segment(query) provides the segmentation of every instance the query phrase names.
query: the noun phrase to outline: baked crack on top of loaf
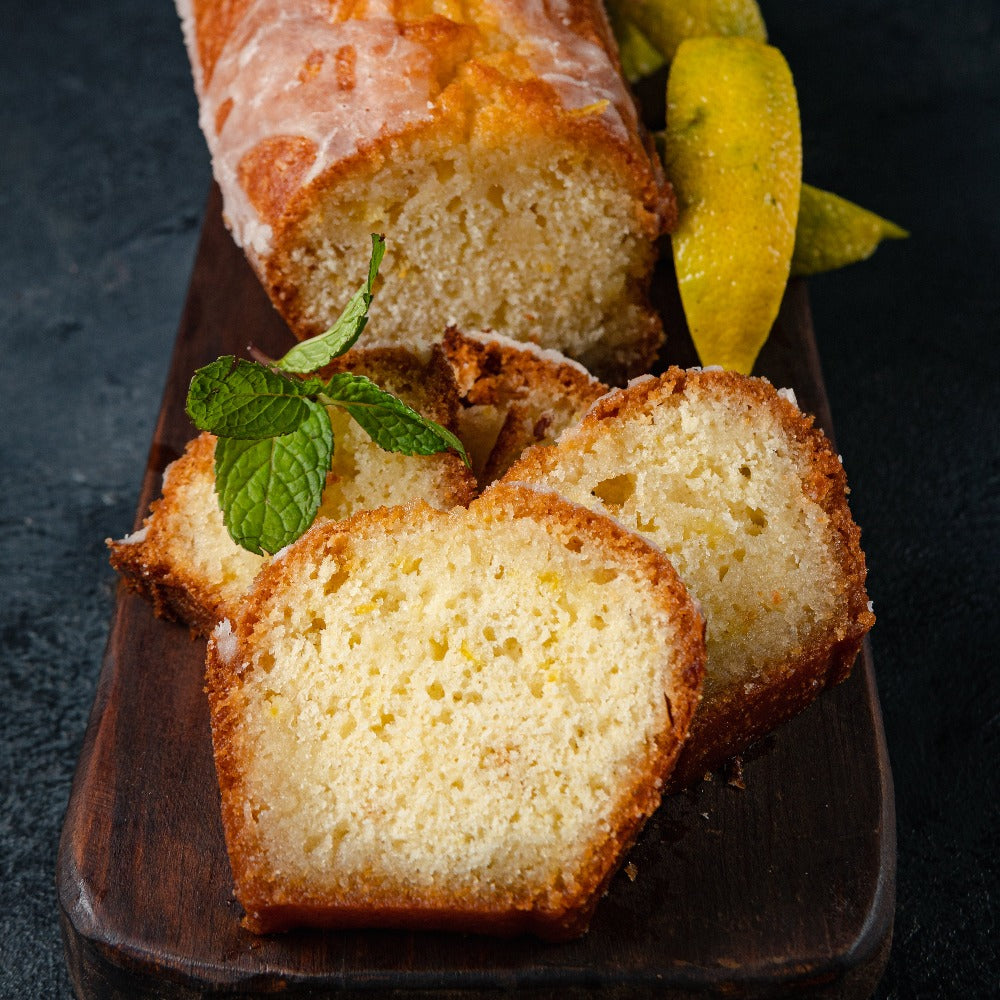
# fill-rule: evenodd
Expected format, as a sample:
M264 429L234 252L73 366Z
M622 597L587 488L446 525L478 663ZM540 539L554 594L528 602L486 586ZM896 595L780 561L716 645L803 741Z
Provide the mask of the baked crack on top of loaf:
M468 329L487 328L564 351L605 377L619 378L649 369L662 338L662 325L647 296L658 239L677 214L673 193L638 119L603 9L596 0L466 0L439 4L430 0L338 0L323 4L299 0L177 0L199 96L201 125L210 149L228 226L292 330L301 338L322 332L344 305L343 290L373 231L386 234L388 249L379 282L378 338L422 351L451 323Z
M221 618L234 615L239 603L267 558L240 547L227 532L216 492L214 464L215 436L204 432L188 444L183 455L165 470L161 497L154 501L140 531L118 540L108 540L111 562L131 589L150 599L158 615L185 623L197 634L206 636ZM440 508L467 504L478 490L474 478L458 455L449 452L423 456L384 452L341 408L330 408L335 444L318 517L341 520L360 509L394 505L419 497ZM344 370L368 377L428 417L455 431L458 406L457 389L451 368L438 350L426 365L402 348L353 349L323 370L327 375Z
M546 491L498 485L469 506L442 513L423 503L357 514L344 523L320 522L262 571L235 621L219 623L208 646L207 682L224 826L236 889L250 929L263 933L297 925L418 927L564 938L582 934L605 886L659 799L697 703L704 660L704 623L663 553L614 522Z
M827 438L795 404L766 381L720 370L669 370L659 378L647 377L602 397L580 423L565 431L554 447L532 447L509 470L502 481L541 484L591 508L608 513L661 547L706 615L708 659L703 699L669 788L691 785L810 703L825 688L846 678L874 619L865 588L866 571L859 530L848 509L846 475Z

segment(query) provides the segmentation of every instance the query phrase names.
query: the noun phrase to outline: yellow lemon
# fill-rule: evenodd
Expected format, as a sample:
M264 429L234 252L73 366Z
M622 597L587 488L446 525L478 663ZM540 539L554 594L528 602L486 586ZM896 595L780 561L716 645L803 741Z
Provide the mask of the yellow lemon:
M729 36L744 37L763 42L767 39L766 28L756 0L612 0L610 5L613 10L617 8L628 20L635 24L652 46L667 60L671 60L681 42L687 39L708 36Z
M833 193L802 184L796 240L791 267L792 275L809 275L837 268L869 258L883 239L906 239L909 234L899 226Z
M667 62L660 52L656 50L637 26L616 5L608 5L609 18L619 49L623 73L627 80L633 83L654 73Z
M667 172L677 192L680 214L672 242L679 289L688 325L702 364L723 366L748 374L776 318L789 273L795 238L801 186L801 133L796 92L789 67L778 49L746 38L706 38L684 40L674 54L667 86L667 124L664 143Z

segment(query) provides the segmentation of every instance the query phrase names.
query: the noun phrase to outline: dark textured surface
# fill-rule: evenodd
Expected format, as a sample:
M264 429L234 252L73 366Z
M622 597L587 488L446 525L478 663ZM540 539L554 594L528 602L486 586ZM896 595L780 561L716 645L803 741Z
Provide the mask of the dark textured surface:
M998 882L1000 675L994 670L1000 522L1000 428L996 350L1000 313L997 219L1000 214L1000 10L993 1L764 3L772 40L785 51L799 86L808 180L880 211L914 231L911 240L882 249L870 262L810 281L812 307L834 419L870 561L870 588L879 618L872 641L895 780L899 831L897 934L879 997L990 997L997 993ZM190 268L209 172L176 18L168 1L3 4L7 43L0 69L0 230L3 234L0 302L3 489L0 510L4 695L0 759L0 997L67 997L53 878L60 824L106 638L114 585L102 541L130 525Z

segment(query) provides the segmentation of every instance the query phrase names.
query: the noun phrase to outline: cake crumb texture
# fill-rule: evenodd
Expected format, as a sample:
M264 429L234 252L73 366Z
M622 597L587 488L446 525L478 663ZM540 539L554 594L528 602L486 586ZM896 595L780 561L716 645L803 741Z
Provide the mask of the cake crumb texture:
M109 543L111 561L129 587L152 601L158 615L186 623L196 633L205 637L222 617L234 617L239 602L268 558L243 549L228 534L215 490L214 456L215 436L204 432L187 444L184 454L165 471L161 498L155 500L140 532ZM335 446L317 518L344 519L358 509L398 504L419 497L442 508L469 503L477 489L474 478L456 453L410 456L382 451L341 408L330 408ZM459 398L451 369L438 350L425 365L404 349L354 349L323 370L328 375L341 370L367 376L428 417L455 431Z
M670 370L660 377L643 379L598 401L582 422L566 430L555 447L530 449L507 473L504 481L543 484L592 509L607 512L661 547L706 615L708 664L703 702L671 784L691 783L810 702L823 688L846 677L874 618L868 603L860 533L848 509L846 477L841 462L813 421L766 381L719 370Z
M517 487L496 487L466 509L439 512L422 503L354 515L348 522L318 524L261 574L233 626L237 653L226 657L217 638L209 646L207 678L225 829L237 888L250 928L261 932L295 924L421 926L567 937L583 932L599 895L647 816L655 809L697 701L704 656L702 620L666 558L635 535L553 494Z

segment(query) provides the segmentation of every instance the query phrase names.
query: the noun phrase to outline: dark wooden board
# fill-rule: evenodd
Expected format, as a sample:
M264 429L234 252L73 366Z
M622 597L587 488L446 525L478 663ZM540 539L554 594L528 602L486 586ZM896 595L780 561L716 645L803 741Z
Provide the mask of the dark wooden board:
M63 829L57 875L66 958L76 993L82 998L253 996L489 996L516 990L534 997L617 996L868 997L888 956L894 904L895 836L891 780L868 647L850 678L746 755L743 790L718 779L665 801L630 854L635 880L619 872L584 939L559 945L448 934L377 931L305 932L258 938L241 929L223 842L202 677L203 644L181 627L157 620L143 601L121 590ZM136 524L158 492L163 466L179 455L192 432L182 406L191 371L223 353L241 353L251 341L276 357L293 342L222 226L218 193L213 189L145 476ZM805 288L793 281L758 369L774 383L795 388L800 404L831 430ZM672 334L663 361L694 363L671 276L664 273L657 285Z

